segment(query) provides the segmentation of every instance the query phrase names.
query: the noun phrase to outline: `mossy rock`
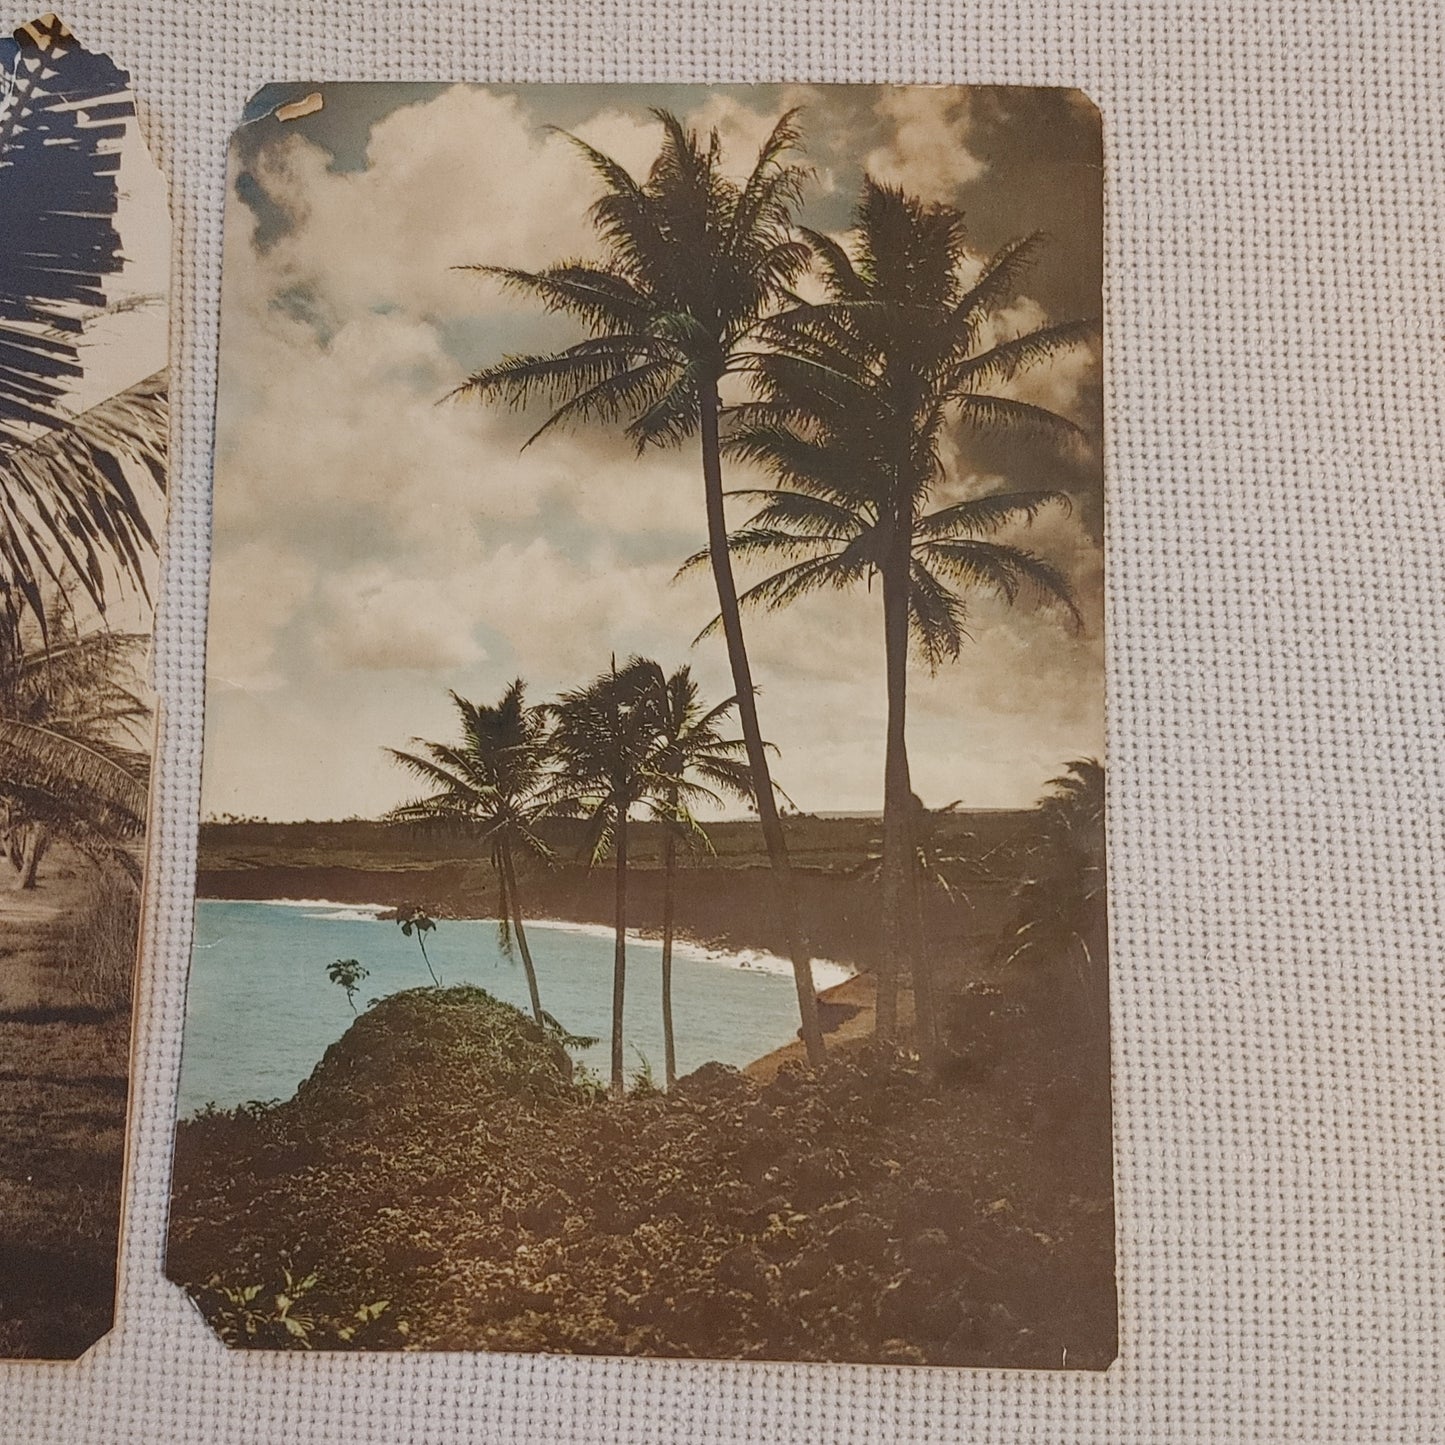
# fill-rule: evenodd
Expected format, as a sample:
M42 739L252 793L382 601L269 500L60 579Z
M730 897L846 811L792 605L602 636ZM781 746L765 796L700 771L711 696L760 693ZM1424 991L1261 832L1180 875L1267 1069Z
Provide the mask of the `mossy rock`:
M505 1099L535 1104L566 1099L573 1095L572 1063L564 1048L522 1011L473 985L408 990L381 1000L364 1012L326 1053L285 1109L306 1124L404 1113L443 1114L458 1108L472 1112L485 1101Z

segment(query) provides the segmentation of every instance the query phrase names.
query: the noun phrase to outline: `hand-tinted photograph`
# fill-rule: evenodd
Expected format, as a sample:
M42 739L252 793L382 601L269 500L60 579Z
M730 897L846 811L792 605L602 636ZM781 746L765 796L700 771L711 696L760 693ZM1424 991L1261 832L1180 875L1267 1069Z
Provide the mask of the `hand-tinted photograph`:
M1056 89L812 86L282 85L257 93L231 145L224 255L200 865L178 1113L167 1269L225 1344L240 1348L481 1350L1103 1370L1116 1355L1105 845L1100 117L1083 94Z
M0 875L0 1357L74 1359L110 1330L114 1315L132 1024L155 702L147 680L166 479L169 222L164 181L144 147L126 72L83 45L52 15L0 39Z

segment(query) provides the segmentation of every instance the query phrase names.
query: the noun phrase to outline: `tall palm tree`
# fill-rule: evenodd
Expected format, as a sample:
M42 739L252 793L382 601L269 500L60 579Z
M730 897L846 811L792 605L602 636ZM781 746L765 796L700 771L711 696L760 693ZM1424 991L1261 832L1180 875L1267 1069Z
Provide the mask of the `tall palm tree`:
M39 866L53 837L62 836L98 865L115 868L138 887L141 871L131 847L146 827L151 709L136 671L146 638L100 629L81 632L63 593L47 596L45 621L0 613L0 834L21 888L35 888Z
M552 802L557 811L585 817L588 823L586 846L592 864L611 855L614 867L614 960L611 1036L610 1083L614 1096L624 1093L624 1021L626 974L626 945L630 820L632 809L657 793L660 780L654 769L658 735L657 696L652 674L657 664L634 658L619 671L614 657L609 670L585 686L562 693L552 708L551 742L559 769Z
M45 620L45 586L75 580L98 610L104 610L108 582L115 573L143 587L142 559L157 546L136 481L147 476L162 490L165 484L166 389L163 376L153 377L78 416L66 403L83 371L78 343L86 324L105 304L104 282L125 264L115 226L119 142L135 109L127 93L128 77L108 59L83 50L61 23L52 19L22 28L14 41L0 42L0 69L8 82L0 97L0 611Z
M666 1081L669 1087L676 1081L676 1051L672 1004L672 968L674 943L676 875L679 845L711 847L706 833L696 818L698 809L706 804L721 806L727 799L752 800L753 788L743 739L724 737L722 727L738 705L735 697L706 709L689 667L681 666L668 676L654 663L649 665L648 683L657 730L649 770L655 778L647 802L662 826L664 878L661 973L661 1003L664 1038Z
M803 1037L812 1062L822 1060L823 1046L811 970L759 720L726 534L720 444L721 382L751 365L760 327L809 265L810 249L792 234L792 219L807 171L792 159L799 140L794 111L781 116L744 181L725 176L717 131L705 140L667 111L653 112L664 129L662 146L644 181L637 180L615 160L572 137L604 187L590 214L607 253L600 265L571 259L534 272L486 265L470 267L536 299L549 311L574 317L586 329L586 338L554 354L510 356L473 374L457 393L522 408L540 396L556 408L537 434L571 421L621 422L639 450L699 438L710 560L761 828L775 877L795 978Z
M431 821L475 831L489 847L490 860L498 881L498 931L503 950L510 956L514 944L521 956L534 1018L540 1027L547 1025L526 930L517 874L519 856L549 863L552 855L537 826L553 809L547 708L527 705L523 680L513 680L496 706L477 704L451 692L461 726L460 742L438 743L413 738L414 751L389 750L394 760L436 791L393 810L391 817L401 821Z
M881 579L888 711L884 791L883 940L878 972L878 1032L888 1038L896 1032L900 961L913 972L921 1043L930 1046L933 1026L928 966L920 950L911 781L906 742L907 669L910 638L931 670L958 657L966 637L967 591L982 588L1013 602L1026 591L1077 616L1067 582L1051 563L995 535L1006 526L1030 522L1046 504L1068 502L1061 492L1035 491L944 501L943 443L955 427L1023 431L1072 445L1082 434L1071 420L991 388L1086 338L1094 324L1086 321L1044 326L995 344L982 343L997 310L1011 299L1036 238L1008 244L973 276L962 218L952 207L927 204L868 178L857 210L850 250L828 236L806 232L822 271L827 296L816 305L799 304L766 323L767 350L752 363L760 401L741 409L731 451L770 470L779 487L745 492L763 506L728 543L739 556L786 559L788 565L744 594L742 600L779 607L810 591Z

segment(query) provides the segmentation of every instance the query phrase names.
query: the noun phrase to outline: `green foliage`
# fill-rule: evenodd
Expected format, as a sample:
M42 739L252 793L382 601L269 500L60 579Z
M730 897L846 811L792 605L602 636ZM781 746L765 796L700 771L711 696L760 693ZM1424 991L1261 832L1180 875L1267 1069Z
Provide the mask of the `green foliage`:
M294 1097L277 1111L280 1119L309 1118L319 1109L327 1117L369 1118L376 1122L420 1111L454 1110L470 1120L497 1096L525 1100L540 1107L569 1093L573 1068L560 1035L540 1027L522 1011L471 985L406 990L381 1000L359 1016L342 1038L332 1045Z
M633 1050L639 1062L639 1066L632 1076L631 1091L634 1097L653 1096L661 1093L651 1062L643 1052L634 1045Z
M599 1037L572 1033L551 1014L543 1012L543 1025L548 1034L564 1047L570 1050L587 1050L599 1042Z
M302 1275L285 1266L279 1288L269 1289L259 1284L229 1285L216 1276L192 1293L221 1340L230 1347L263 1349L363 1347L375 1343L376 1327L391 1306L388 1300L372 1301L339 1318L321 1311L313 1297L321 1277L315 1272ZM403 1337L409 1332L405 1322L395 1322L394 1330Z
M405 937L415 936L426 967L434 985L440 986L442 981L431 965L425 942L425 935L436 928L435 920L419 907L410 906L397 909L395 921Z
M353 1014L356 1014L355 999L361 981L369 976L369 971L355 959L338 959L326 967L329 980L343 989Z

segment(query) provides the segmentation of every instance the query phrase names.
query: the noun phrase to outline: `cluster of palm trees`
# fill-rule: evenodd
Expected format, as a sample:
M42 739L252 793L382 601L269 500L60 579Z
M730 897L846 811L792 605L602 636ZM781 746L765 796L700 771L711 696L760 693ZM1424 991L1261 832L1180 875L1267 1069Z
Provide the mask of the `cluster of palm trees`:
M117 585L145 591L147 566L158 548L145 490L165 491L167 398L164 374L152 376L80 413L67 402L82 375L84 332L107 309L106 281L125 265L116 223L118 144L133 113L124 71L79 47L58 22L36 22L7 64L7 86L0 98L0 840L23 885L32 886L47 840L60 831L94 857L113 862L138 883L139 870L126 846L145 828L148 759L138 726L149 713L135 669L142 640L108 630L104 617Z
M1030 523L1044 507L1069 505L1061 490L1033 490L964 497L946 459L951 441L972 431L1003 432L1068 452L1088 443L1073 420L1009 393L1008 382L1090 337L1095 323L1085 318L999 338L999 313L1013 302L1040 238L1022 237L979 264L969 250L961 213L868 178L844 243L798 224L810 174L802 159L796 113L780 117L745 178L726 174L717 131L703 137L666 111L653 112L664 131L660 150L643 179L574 136L603 190L590 212L604 257L599 262L566 260L532 271L483 265L469 267L580 323L583 336L554 353L508 356L475 372L454 393L523 410L540 400L551 410L527 446L558 425L586 422L620 425L639 450L698 440L708 546L685 564L710 567L734 688L747 780L777 884L777 908L787 933L808 1057L824 1056L809 953L803 936L742 623L745 606L783 607L814 589L881 585L888 710L884 779L883 942L877 964L879 1034L891 1039L898 1033L900 978L914 983L921 1045L931 1045L930 973L922 933L906 720L909 647L932 669L958 658L968 635L968 595L982 589L1011 603L1027 594L1078 622L1068 580L1054 565L1000 533ZM732 530L726 515L725 462L763 470L772 485L732 491L757 506L746 525ZM733 560L781 563L764 579L740 592ZM744 399L724 407L724 386Z
M637 816L662 825L664 883L661 974L661 1002L667 1083L677 1079L672 997L676 874L680 849L710 846L699 814L755 795L745 740L726 735L737 698L707 706L687 665L668 673L652 659L635 657L547 703L529 704L523 680L513 681L496 705L478 704L452 693L461 733L457 742L414 741L412 750L392 750L396 761L429 787L429 793L393 811L393 819L458 828L485 843L498 884L497 920L503 950L521 956L534 1020L543 1028L557 1026L543 1004L525 921L519 862L551 864L555 855L542 826L551 819L581 820L585 824L583 852L591 864L611 858L615 875L613 985L609 1082L614 1093L623 1092L630 825Z

